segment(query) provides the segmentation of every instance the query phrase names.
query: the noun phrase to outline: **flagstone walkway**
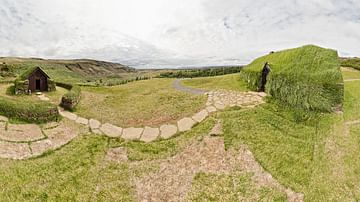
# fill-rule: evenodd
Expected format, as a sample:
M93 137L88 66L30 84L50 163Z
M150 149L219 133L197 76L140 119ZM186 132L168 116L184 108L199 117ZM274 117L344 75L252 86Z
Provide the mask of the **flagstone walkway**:
M67 121L49 123L41 127L35 124L13 124L9 123L7 117L0 116L0 158L4 158L20 160L29 158L41 155L46 152L50 150L54 150L61 147L69 142L79 134L78 130L73 124L65 123Z
M190 117L185 117L179 120L174 124L167 123L157 127L146 126L144 127L135 127L125 128L108 123L102 123L95 119L87 119L79 116L74 113L66 111L59 107L60 115L75 122L89 127L92 132L96 134L102 134L114 138L122 138L126 140L139 140L148 143L160 139L167 139L180 132L190 131L192 127L206 119L210 114L219 110L223 110L228 107L232 107L237 106L247 108L251 108L256 106L265 102L263 99L266 95L265 93L251 92L241 92L225 90L218 91L204 92L208 97L205 108Z

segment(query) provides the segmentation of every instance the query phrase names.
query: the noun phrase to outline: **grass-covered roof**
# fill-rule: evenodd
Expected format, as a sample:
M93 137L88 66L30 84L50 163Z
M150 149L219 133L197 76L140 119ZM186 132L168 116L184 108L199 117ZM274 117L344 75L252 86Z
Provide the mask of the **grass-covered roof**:
M249 87L253 89L258 88L261 77L261 70L266 62L270 62L271 72L266 87L266 91L274 97L292 106L308 109L329 111L334 107L342 103L343 95L342 76L337 51L312 45L308 45L297 48L271 53L256 59L251 63L245 67L241 74L244 79L249 82Z
M44 73L47 77L49 77L48 75L41 67L37 66L33 66L33 67L28 68L22 73L18 76L17 80L24 80L28 79L28 78L34 71L38 69Z

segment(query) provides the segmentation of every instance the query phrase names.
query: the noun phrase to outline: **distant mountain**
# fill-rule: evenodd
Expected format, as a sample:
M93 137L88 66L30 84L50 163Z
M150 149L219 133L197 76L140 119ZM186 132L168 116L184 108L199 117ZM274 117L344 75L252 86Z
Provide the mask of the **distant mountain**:
M15 76L26 70L27 68L35 66L41 66L51 76L58 80L75 81L84 81L90 78L111 77L121 77L124 75L131 73L135 73L138 71L133 68L117 63L107 62L88 59L60 60L56 60L36 58L29 58L7 57L0 57L1 73L2 76L6 75L10 75Z

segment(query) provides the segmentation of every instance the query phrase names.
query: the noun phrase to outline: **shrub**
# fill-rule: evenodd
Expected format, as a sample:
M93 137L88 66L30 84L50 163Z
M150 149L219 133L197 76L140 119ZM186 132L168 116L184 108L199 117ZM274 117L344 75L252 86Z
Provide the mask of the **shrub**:
M56 106L50 103L44 102L31 102L27 101L26 103L22 103L16 100L4 97L0 97L0 114L5 116L9 118L32 123L43 123L47 122L56 121L60 118L59 113Z
M63 95L61 101L60 106L68 110L74 110L78 103L79 103L81 94L81 88L77 85L70 84L58 82L57 81L56 85L64 88L69 90L70 91Z
M240 75L248 83L248 87L253 90L258 90L261 78L261 71L265 62L269 62L271 67L271 71L268 77L268 82L266 86L266 92L281 102L290 106L307 110L326 111L332 111L334 107L341 105L343 100L343 82L337 52L333 50L321 48L313 45L310 45L273 53L259 58L255 60L250 64L244 68Z

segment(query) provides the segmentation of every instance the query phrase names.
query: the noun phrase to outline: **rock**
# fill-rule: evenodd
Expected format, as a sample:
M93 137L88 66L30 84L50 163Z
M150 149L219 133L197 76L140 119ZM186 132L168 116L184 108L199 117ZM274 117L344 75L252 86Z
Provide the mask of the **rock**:
M192 126L196 123L193 119L187 117L185 118L184 118L180 120L177 122L179 131L182 132L191 130Z
M89 122L88 119L82 117L78 117L76 120L76 124L77 123L84 125L88 125Z
M199 112L192 117L192 119L196 121L197 122L201 122L208 116L208 112L207 110L203 110Z
M0 122L8 122L8 118L4 116L0 116Z
M118 127L114 125L107 123L103 124L100 128L100 129L106 136L113 137L120 137L122 135L123 129L120 127Z
M213 106L209 106L207 108L206 106L206 110L210 113L215 112L218 110Z
M157 128L145 127L141 137L140 140L146 142L151 142L155 140L159 135L159 128Z
M127 128L123 130L123 133L122 138L126 139L127 140L132 140L139 139L144 129L142 128L138 128L130 127L132 128Z
M78 116L76 114L66 111L60 111L60 113L59 111L60 115L70 120L75 121L76 120Z
M160 137L166 139L170 138L171 137L176 134L178 130L177 126L173 125L172 125L166 124L168 125L162 125L160 128L160 133L161 131Z
M98 120L92 119L89 120L89 125L92 130L97 129L99 129L101 125L101 124Z

